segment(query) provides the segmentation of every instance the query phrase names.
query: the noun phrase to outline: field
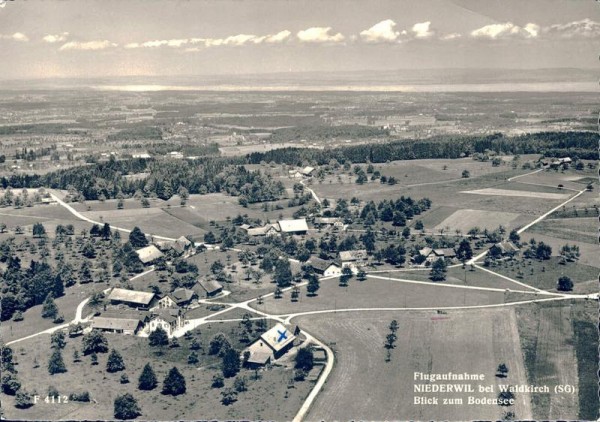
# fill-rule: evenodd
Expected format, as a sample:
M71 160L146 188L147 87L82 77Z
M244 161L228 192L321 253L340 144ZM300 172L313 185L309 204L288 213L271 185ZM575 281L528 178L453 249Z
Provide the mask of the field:
M301 288L301 299L297 302L290 302L290 292L285 292L282 299L266 298L261 306L254 303L250 305L261 311L276 314L285 314L321 310L330 310L348 308L390 307L399 308L446 307L459 306L482 305L504 303L504 293L472 290L404 283L398 281L370 278L362 282L355 279L350 280L348 287L339 287L338 279L322 280L316 297L307 297L305 287Z
M525 370L522 362L514 312L508 308L473 312L453 311L441 316L433 312L395 313L368 312L300 317L297 321L311 333L330 344L336 356L336 365L327 383L307 417L308 420L395 420L399 415L408 420L498 420L504 409L496 405L442 405L421 405L413 404L413 396L428 395L414 392L414 372L433 373L454 373L485 374L485 381L472 381L475 388L479 385L495 385L499 379L494 376L499 363L505 362L510 370L508 379L500 380L512 384L526 384ZM399 325L397 345L391 352L391 361L386 363L384 344L391 319L396 319ZM516 394L516 405L511 408L518 418L531 419L527 394ZM430 396L466 399L466 394L437 393ZM498 392L493 393L474 393L473 396L495 398Z
M533 238L538 242L542 241L552 247L553 255L558 255L561 247L566 244L575 245L579 246L581 256L580 257L578 263L594 267L600 268L600 260L598 260L598 245L579 241L573 241L567 240L528 230L521 234L521 242L527 242Z
M597 281L598 269L581 263L568 263L565 265L560 264L560 258L556 257L551 257L551 259L542 261L536 260L531 260L523 262L504 262L490 268L491 270L535 287L545 290L550 290L555 291L558 278L562 275L566 275L570 277L574 284L574 291L580 293L597 291L597 283L588 283L591 281ZM519 270L523 275L522 280L518 276Z
M472 227L478 227L482 230L487 229L492 231L498 228L499 224L505 227L511 227L511 223L518 217L518 214L499 211L487 211L468 209L462 209L455 212L435 227L435 230L445 229L447 231L453 232L458 229L463 233L467 233Z
M567 305L545 304L524 306L517 308L518 323L529 382L533 384L550 386L551 394L538 393L532 394L533 415L538 419L596 419L598 414L597 385L595 372L597 368L597 354L589 351L598 349L597 329L588 333L589 337L583 342L575 334L575 330L597 318L597 304L574 304ZM554 385L567 384L579 387L578 394L554 394ZM588 398L587 402L581 400L581 395Z
M69 339L62 355L69 372L49 376L47 371L49 335L41 335L19 344L26 350L23 355L15 352L18 362L19 378L27 390L36 392L44 398L49 385L55 386L62 395L89 390L93 403L72 403L56 405L39 403L26 410L18 410L13 407L14 398L3 396L5 415L8 419L45 420L113 420L113 400L118 395L129 391L136 397L142 410L142 419L165 420L224 420L237 419L242 415L251 420L291 420L312 386L308 381L294 383L293 389L279 388L287 385L292 373L286 367L276 367L260 372L261 379L253 379L254 371L244 370L239 374L248 378L248 391L238 394L238 401L229 406L221 405L221 390L210 388L212 376L220 371L220 360L214 356L208 356L202 350L208 350L208 342L213 335L219 332L225 333L233 342L234 347L241 347L232 333L233 324L215 323L202 326L196 334L203 346L199 354L200 362L196 365L187 365L187 356L190 352L188 340L180 339L180 348L166 348L160 356L147 345L147 339L120 335L107 335L109 347L117 349L123 357L130 383L122 385L119 381L121 373L106 373L107 354L98 354L99 366L91 366L89 356L82 356L82 362L74 363L72 357L73 351L81 348L81 338ZM177 366L186 379L187 393L176 397L161 395L162 380L172 366ZM147 362L151 362L160 384L155 390L143 392L137 389L137 380L142 368ZM232 385L232 378L224 381L227 388ZM34 358L38 361L39 367L33 369ZM273 398L267 403L261 401L265 397Z
M549 199L558 200L565 200L570 196L567 194L552 193L542 192L528 191L514 190L505 189L487 188L482 189L462 192L464 193L484 195L507 196L521 197L532 198Z
M596 234L598 227L598 219L594 217L588 217L586 218L573 218L547 219L533 226L530 230L531 233L541 234L569 241L583 242L595 245L598 239Z

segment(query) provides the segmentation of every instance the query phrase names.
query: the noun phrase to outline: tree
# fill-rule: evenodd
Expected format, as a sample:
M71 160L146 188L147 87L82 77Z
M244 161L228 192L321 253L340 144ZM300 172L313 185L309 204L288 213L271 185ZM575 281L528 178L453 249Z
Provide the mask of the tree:
M513 229L509 234L509 241L515 244L518 244L520 241L520 236L517 231L518 230Z
M165 378L163 382L163 386L162 393L175 396L186 393L186 382L184 377L179 371L176 367L173 367Z
M456 252L457 257L460 261L464 262L472 258L473 254L472 249L470 243L467 239L462 239Z
M313 368L314 362L314 356L312 348L308 347L304 347L299 349L295 357L295 368L304 370L308 372Z
M41 238L46 236L46 232L45 228L42 223L37 222L39 223L34 223L32 230L34 239L35 238Z
M58 308L53 299L52 294L49 293L43 303L42 312L41 314L42 318L53 319L55 319L58 315Z
M274 276L278 287L287 287L291 285L293 278L289 261L286 259L278 259L275 265L275 272Z
M158 382L155 374L149 362L144 367L140 376L138 380L138 389L143 390L152 390L157 386Z
M242 392L247 391L247 381L246 377L242 376L239 376L234 380L233 387L237 392Z
M150 346L161 346L168 345L169 343L168 335L165 330L161 327L157 327L148 337Z
M496 372L496 376L504 378L508 376L507 375L509 371L507 366L503 363L499 364Z
M309 294L309 296L315 296L320 287L319 280L319 278L313 273L314 274L310 274L308 281L307 290Z
M83 344L83 351L84 355L88 355L94 353L104 353L108 352L108 342L103 332L96 330L92 330L91 332L85 335L82 340Z
M230 343L226 336L222 333L218 333L214 336L213 336L209 343L209 352L208 350L209 355L222 354L231 347Z
M114 349L112 349L108 357L107 362L107 366L106 368L107 372L112 373L124 370L125 366L123 359L119 352Z
M539 242L535 250L535 255L537 259L542 260L546 260L550 259L552 252L552 248L548 245L543 242Z
M430 274L430 276L431 280L436 281L441 281L445 280L446 276L445 274L446 272L446 264L444 259L442 258L441 258L433 262Z
M391 333L386 336L386 341L384 345L385 348L389 350L394 348L395 346L394 344L396 340L396 334L392 333Z
M470 172L466 169L462 171L462 178L469 178L470 176Z
M573 281L567 276L561 276L558 281L557 285L557 289L560 291L571 291L573 288Z
M398 330L399 326L397 320L392 320L389 327L390 331L395 334Z
M217 374L215 374L212 379L211 387L214 388L222 388L224 385L224 379L221 375Z
M52 333L51 338L51 347L54 348L59 349L63 349L66 345L65 335L64 331L60 330L59 330Z
M133 247L134 248L141 248L147 246L148 246L148 240L147 240L145 235L141 230L140 228L136 226L130 233L129 236L129 241Z
M51 376L58 373L63 373L67 372L62 356L60 349L55 349L50 358L48 365L48 371Z
M141 415L141 409L133 395L129 393L126 393L115 398L114 403L114 418L121 420L133 419L140 415Z
M8 373L3 375L0 382L1 386L1 391L5 394L14 396L18 391L21 387L21 384L16 375L12 373Z
M340 285L342 286L346 286L353 275L352 270L350 267L347 266L342 269L342 273L340 276Z
M224 354L222 360L222 373L225 378L229 378L235 376L239 372L240 368L240 363L239 352L232 348L229 348Z
M193 365L197 364L199 361L198 354L195 352L191 352L188 356L188 364Z
M19 408L20 409L25 409L30 407L34 405L33 398L31 394L23 389L21 389L16 393L15 400L15 407Z
M237 400L237 392L232 388L226 388L221 392L222 398L221 400L222 404L226 405L226 406L233 403Z
M129 383L129 379L126 373L122 373L120 377L120 382L121 384L125 384Z

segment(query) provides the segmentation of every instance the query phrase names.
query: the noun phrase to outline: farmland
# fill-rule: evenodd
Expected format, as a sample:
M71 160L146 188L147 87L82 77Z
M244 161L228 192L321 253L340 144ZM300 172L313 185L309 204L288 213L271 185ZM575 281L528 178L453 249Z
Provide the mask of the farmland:
M455 372L480 373L485 375L485 382L473 382L475 386L496 384L495 369L499 363L506 362L510 367L509 383L526 383L525 371L520 354L519 339L515 332L516 319L512 310L500 309L477 312L477 324L473 324L474 314L469 312L451 311L441 316L433 312L395 313L369 312L299 317L298 322L319 337L331 344L338 361L330 380L308 416L308 420L393 419L395 415L404 415L408 419L420 420L463 419L498 419L502 414L502 409L499 405L477 406L427 406L413 404L413 397L420 395L414 392L414 372L435 373ZM386 362L384 344L389 324L395 318L399 325L397 346L391 351L391 360ZM518 418L531 418L528 397L518 396L514 410ZM466 399L465 393L445 395L449 397ZM475 396L495 398L496 394L479 394ZM363 399L356 400L357 395Z

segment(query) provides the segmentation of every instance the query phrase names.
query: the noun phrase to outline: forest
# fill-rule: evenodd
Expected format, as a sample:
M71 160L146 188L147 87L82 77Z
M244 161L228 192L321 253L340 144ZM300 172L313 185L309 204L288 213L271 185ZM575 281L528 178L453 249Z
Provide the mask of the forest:
M119 198L137 195L154 196L167 200L183 187L191 194L225 192L233 196L242 196L242 203L252 203L280 199L284 192L283 185L258 171L248 171L243 164L257 164L265 162L302 166L307 164L324 165L335 159L340 163L380 163L399 160L447 158L459 158L476 154L540 154L550 157L569 156L574 159L596 159L599 135L591 132L546 132L509 137L499 134L462 137L443 136L424 140L407 140L376 144L366 144L326 149L294 148L283 148L261 153L252 153L244 157L203 157L192 160L148 159L111 160L107 162L52 172L44 175L15 175L0 178L1 188L34 188L43 187L75 191L87 200ZM140 180L128 179L122 176L143 172L151 173L147 178Z

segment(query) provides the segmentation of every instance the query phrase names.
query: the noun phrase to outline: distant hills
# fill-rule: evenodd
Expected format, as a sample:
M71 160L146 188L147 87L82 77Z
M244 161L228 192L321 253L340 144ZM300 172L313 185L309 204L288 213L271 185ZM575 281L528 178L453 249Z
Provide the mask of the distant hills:
M557 83L557 90L566 90L570 88L586 90L597 86L598 74L596 69L560 68L538 69L452 69L403 69L379 71L317 72L301 72L237 75L158 76L135 76L86 79L70 79L64 78L10 81L4 85L5 89L15 90L44 89L79 89L83 88L123 90L200 90L204 89L229 91L234 90L369 90L427 91L430 86L432 91L457 90L489 91L496 85L499 90L510 89L510 84L521 84L521 90L545 90Z

